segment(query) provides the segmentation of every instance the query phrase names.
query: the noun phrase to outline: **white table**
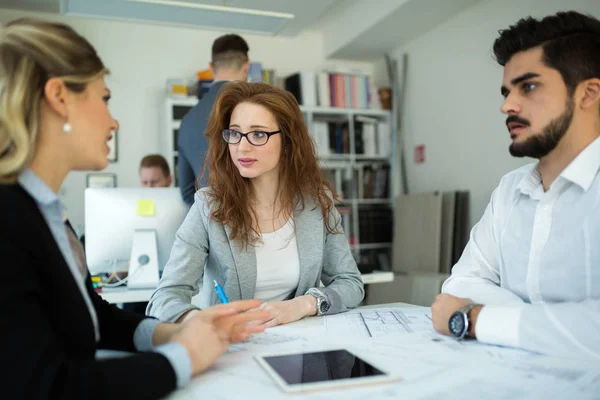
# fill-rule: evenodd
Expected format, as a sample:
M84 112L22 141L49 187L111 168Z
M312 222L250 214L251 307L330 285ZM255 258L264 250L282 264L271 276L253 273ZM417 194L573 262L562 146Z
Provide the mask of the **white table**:
M155 289L129 289L126 287L118 287L116 288L104 288L100 294L104 299L110 303L148 302ZM394 281L394 276L393 272L381 272L377 271L372 273L362 275L362 277L364 284L371 284L389 282Z
M406 313L427 313L426 309L399 303L385 305L361 307L351 312L334 316L308 318L268 332L272 342L255 340L249 345L235 345L207 371L194 379L186 387L171 394L168 400L207 399L255 399L260 400L283 399L320 400L331 399L357 400L372 399L442 399L446 400L483 399L597 399L600 392L600 363L543 356L514 349L487 346L473 341L458 341L427 330L410 333L396 333L385 337L347 338L354 334L351 330L337 337L312 336L308 333L322 325L333 326L333 318L351 318L352 313L361 313L360 318L392 312L389 308L404 307L398 311ZM345 348L383 370L404 378L399 382L323 391L287 394L280 390L254 359L254 355L264 353L273 354L292 351L314 351ZM278 341L277 336L286 339Z

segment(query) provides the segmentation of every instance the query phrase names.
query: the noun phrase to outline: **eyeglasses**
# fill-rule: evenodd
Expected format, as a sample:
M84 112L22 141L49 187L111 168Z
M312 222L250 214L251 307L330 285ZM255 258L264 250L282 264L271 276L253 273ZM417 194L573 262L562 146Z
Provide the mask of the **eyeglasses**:
M271 132L257 131L253 131L246 133L242 133L238 131L230 129L225 129L221 132L225 141L230 144L239 144L244 136L249 143L255 146L262 146L266 144L271 136L277 134L281 132L280 130Z

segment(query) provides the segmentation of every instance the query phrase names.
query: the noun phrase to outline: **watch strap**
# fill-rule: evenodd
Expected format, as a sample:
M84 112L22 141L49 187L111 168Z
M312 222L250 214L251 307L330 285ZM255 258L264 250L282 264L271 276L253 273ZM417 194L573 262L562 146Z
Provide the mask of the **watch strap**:
M462 339L467 338L469 334L470 329L472 324L470 311L475 307L479 305L480 304L472 302L462 307L458 310L457 311L465 314L467 319L466 323L466 327L464 335L459 339Z

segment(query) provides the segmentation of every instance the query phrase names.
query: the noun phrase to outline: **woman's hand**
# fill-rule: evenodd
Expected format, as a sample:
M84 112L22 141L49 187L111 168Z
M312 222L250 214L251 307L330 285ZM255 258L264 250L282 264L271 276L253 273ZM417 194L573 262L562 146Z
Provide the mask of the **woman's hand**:
M221 355L227 350L229 344L245 340L251 334L261 332L265 329L264 323L270 318L269 313L262 311L249 311L261 303L257 300L236 301L225 305L220 305L201 310L196 310L192 313L188 313L181 324L174 324L179 328L172 334L172 341L182 344L186 349L192 361L193 374L197 375L205 370Z
M181 316L178 321L185 323L191 319L199 316L211 320L215 326L227 339L231 344L245 340L250 334L262 332L264 329L263 323L269 319L269 314L258 309L260 302L259 300L243 300L214 306L201 310L192 310Z
M227 350L229 343L223 335L220 335L217 329L210 320L197 315L189 318L186 322L179 325L179 329L172 337L172 342L179 343L185 347L190 358L192 366L192 375L195 376L206 370L221 355Z
M258 309L269 313L269 320L264 324L265 328L297 321L306 316L317 315L317 301L315 297L310 295L303 295L290 300L277 302L264 302Z

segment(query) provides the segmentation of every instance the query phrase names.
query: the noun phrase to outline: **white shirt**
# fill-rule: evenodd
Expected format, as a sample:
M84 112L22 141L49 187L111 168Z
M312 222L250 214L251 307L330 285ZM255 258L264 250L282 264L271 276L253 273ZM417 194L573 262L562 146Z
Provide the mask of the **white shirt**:
M299 284L300 272L298 250L293 220L291 218L283 227L272 233L263 233L261 236L263 243L257 245L256 250L257 272L257 279L254 297L262 301L281 301L293 297Z
M443 284L442 291L460 297L468 298L485 305L477 318L476 337L482 342L523 348L544 353L600 359L600 175L600 137L583 150L551 185L548 191L544 192L536 163L515 170L503 177L479 223L473 228L469 242L460 260L453 268L451 277Z

